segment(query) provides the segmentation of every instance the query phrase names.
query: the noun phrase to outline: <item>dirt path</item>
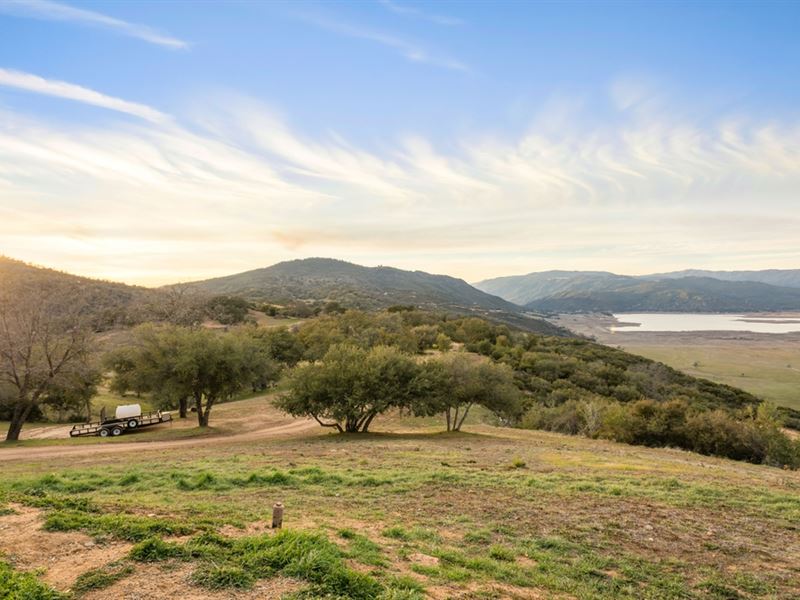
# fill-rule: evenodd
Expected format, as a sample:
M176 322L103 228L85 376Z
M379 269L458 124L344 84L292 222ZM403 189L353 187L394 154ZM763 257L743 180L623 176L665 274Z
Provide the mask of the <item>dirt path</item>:
M263 397L221 405L217 410L216 415L212 415L212 425L222 428L240 430L240 433L198 436L183 439L128 442L114 442L75 445L31 446L3 448L0 443L0 463L19 460L38 460L52 458L93 456L157 450L249 442L270 438L290 436L307 431L318 430L320 426L311 419L294 419L281 413L267 405ZM61 438L68 438L69 427L56 426L38 428L30 432L28 439L50 439L53 431ZM192 423L181 424L179 428L190 427Z

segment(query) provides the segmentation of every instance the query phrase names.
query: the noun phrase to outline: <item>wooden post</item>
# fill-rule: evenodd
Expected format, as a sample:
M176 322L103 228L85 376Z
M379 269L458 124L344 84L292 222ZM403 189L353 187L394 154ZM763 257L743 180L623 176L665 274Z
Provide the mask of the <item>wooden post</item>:
M284 507L282 503L279 502L274 504L273 508L272 527L273 529L282 527L282 523L283 517Z

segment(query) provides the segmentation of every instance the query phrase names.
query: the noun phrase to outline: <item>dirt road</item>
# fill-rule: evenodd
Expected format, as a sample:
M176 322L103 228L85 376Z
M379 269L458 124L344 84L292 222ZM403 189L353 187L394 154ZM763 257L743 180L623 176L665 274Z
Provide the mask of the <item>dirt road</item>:
M265 396L221 405L215 409L211 419L212 426L236 432L206 435L181 439L121 442L116 440L91 444L39 446L15 446L4 448L0 443L0 463L21 460L39 460L51 458L80 457L192 447L253 442L268 438L291 436L306 431L320 430L319 425L311 419L295 419L280 412L270 406ZM69 426L37 427L27 439L52 439L54 431L60 438L68 438ZM185 429L196 425L189 417L186 421L176 423L175 427ZM145 436L145 432L130 435Z

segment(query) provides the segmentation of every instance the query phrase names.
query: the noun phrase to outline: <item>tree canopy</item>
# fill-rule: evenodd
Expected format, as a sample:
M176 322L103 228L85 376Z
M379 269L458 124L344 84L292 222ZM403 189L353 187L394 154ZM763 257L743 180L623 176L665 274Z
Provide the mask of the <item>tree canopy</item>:
M277 369L266 348L258 344L255 338L246 332L225 333L196 328L145 325L135 330L133 344L109 355L107 364L115 372L112 386L115 391L151 392L158 396L177 399L189 398L193 401L200 427L208 426L211 409L220 400L228 399L247 386L260 385L277 376Z
M515 386L513 370L506 365L496 364L484 358L462 352L445 354L425 363L419 387L425 391L422 398L413 405L414 412L419 415L430 415L444 413L448 431L459 431L473 406L477 404L486 408L499 417L509 421L517 419L523 411L522 397L519 389Z
M295 416L311 416L323 426L334 427L341 432L366 432L376 416L394 407L407 407L417 398L419 391L417 384L419 367L411 357L395 348L383 346L366 349L349 344L336 344L331 346L320 361L302 364L294 369L289 378L289 392L280 398L275 405Z

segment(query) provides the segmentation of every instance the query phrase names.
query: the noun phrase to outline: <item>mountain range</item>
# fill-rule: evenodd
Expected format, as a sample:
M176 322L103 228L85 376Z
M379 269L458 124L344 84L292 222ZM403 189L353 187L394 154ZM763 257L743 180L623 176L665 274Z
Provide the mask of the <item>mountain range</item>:
M373 310L401 304L459 314L474 314L540 334L569 335L567 331L540 318L541 314L564 312L747 312L800 310L800 270L736 271L684 271L631 277L602 271L551 271L486 280L472 286L462 279L418 271L408 271L386 266L368 267L330 258L312 258L282 262L268 267L201 281L176 284L155 289L81 277L28 264L0 256L0 285L10 280L31 280L72 281L83 289L98 322L110 326L157 319L177 290L201 298L221 295L238 296L254 302L282 304L299 302L313 304L335 302L346 308Z
M175 284L155 289L87 278L37 266L0 256L0 287L11 282L49 281L75 285L83 291L83 297L98 329L159 319L181 308L169 305L177 300L175 292L184 292L195 300L219 295L238 296L254 302L281 303L299 302L314 303L337 302L343 307L370 310L404 304L426 309L458 314L473 314L529 331L546 335L571 336L571 332L527 313L517 305L474 288L463 280L452 277L386 267L365 267L334 259L314 258L284 262L265 268L203 281Z
M711 271L693 270L640 276L629 276L600 271L548 271L486 280L475 284L477 288L534 311L551 313L556 312L746 312L800 310L800 270L732 271Z

